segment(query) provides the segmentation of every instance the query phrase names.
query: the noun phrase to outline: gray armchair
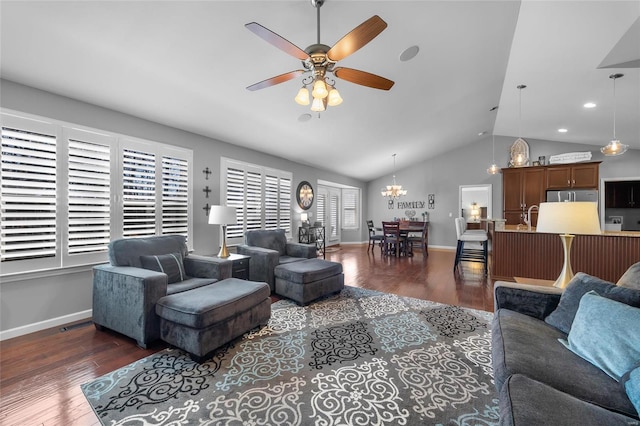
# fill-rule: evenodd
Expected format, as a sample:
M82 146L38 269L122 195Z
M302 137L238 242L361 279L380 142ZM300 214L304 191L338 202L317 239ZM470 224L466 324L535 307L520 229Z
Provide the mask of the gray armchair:
M136 340L138 345L144 348L151 342L160 337L160 320L155 311L156 302L165 295L177 293L208 285L231 276L232 261L219 262L210 257L189 255L184 236L176 235L113 240L109 245L109 256L110 264L98 265L93 268L93 321L97 329L107 328L123 334Z
M277 265L318 257L315 244L307 244L287 242L284 229L276 230L253 230L245 232L245 245L237 246L237 252L244 255L250 256L250 281L260 281L268 283L273 294L275 287L275 281L274 270Z

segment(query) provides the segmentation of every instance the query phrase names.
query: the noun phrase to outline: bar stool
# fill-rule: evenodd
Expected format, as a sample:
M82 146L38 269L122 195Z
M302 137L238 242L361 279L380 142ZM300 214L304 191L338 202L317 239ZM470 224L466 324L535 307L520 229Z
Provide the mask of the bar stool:
M488 236L486 231L480 230L466 230L466 220L461 217L455 219L456 232L457 236L457 245L455 261L453 268L454 273L461 261L476 262L481 262L484 266L484 274L488 274ZM483 249L465 248L465 242L477 242L481 243Z

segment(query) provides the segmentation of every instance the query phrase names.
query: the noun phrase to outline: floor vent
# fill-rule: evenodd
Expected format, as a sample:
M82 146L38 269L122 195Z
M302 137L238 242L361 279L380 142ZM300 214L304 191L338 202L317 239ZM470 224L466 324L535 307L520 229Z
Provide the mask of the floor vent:
M92 324L92 321L88 320L90 321L81 322L81 323L74 324L60 328L60 332L64 332L76 329L81 328L88 326Z

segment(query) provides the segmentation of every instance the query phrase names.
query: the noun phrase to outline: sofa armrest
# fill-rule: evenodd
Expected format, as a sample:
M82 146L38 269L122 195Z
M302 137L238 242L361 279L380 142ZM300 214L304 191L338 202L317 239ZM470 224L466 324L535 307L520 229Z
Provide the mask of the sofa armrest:
M550 287L515 283L509 282L499 281L494 284L494 311L501 309L509 309L542 320L552 312L557 307L563 290L555 287Z
M274 269L279 263L279 258L280 256L278 251L254 246L241 245L237 247L237 253L250 256L249 264L250 274L249 280L254 281L259 281L268 283L273 294L275 287L275 282Z
M214 278L221 280L232 277L232 263L230 260L211 257L210 256L194 255L190 254L183 260L185 271L188 276L200 278Z
M155 311L156 302L167 293L168 276L163 273L134 267L114 266L106 264L94 266L93 271L93 320L95 324L114 330L135 339L141 347L146 347L146 344L160 337L159 328L159 319Z
M287 256L296 257L306 258L308 259L317 257L317 249L315 244L308 244L302 243L288 242L286 245L286 252Z

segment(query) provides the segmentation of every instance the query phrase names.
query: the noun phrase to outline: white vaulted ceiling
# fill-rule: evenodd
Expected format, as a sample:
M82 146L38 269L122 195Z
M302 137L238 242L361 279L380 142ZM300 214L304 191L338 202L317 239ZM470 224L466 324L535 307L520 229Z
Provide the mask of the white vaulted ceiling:
M498 135L602 145L612 139L613 87L608 75L620 71L626 76L616 82L617 138L640 150L640 1L361 1L327 0L321 10L321 42L330 46L372 15L379 15L389 25L377 38L338 64L377 74L396 82L388 93L337 80L344 103L306 121L298 120L310 110L292 101L302 83L300 78L255 92L245 90L248 85L301 67L299 62L248 31L243 25L254 20L302 48L316 42L316 13L309 1L4 1L0 3L1 34L0 69L2 78L203 135L367 181L390 172L395 152L399 169L480 139L477 133L494 131ZM421 49L415 59L405 62L398 60L403 50L416 44ZM522 122L518 112L518 84L528 85L522 94ZM598 106L588 111L581 106L590 100ZM566 134L557 133L559 126L569 130ZM488 110L499 104L497 114Z

